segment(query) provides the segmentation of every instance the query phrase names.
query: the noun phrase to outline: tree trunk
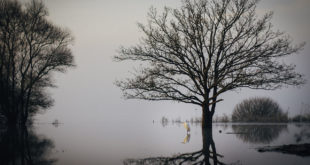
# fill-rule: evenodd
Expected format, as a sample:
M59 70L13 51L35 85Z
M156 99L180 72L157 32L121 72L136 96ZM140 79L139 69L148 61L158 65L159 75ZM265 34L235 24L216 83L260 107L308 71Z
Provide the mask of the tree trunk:
M212 120L214 112L213 114L209 109L208 105L206 105L202 107L202 129L209 129L211 128L212 130Z

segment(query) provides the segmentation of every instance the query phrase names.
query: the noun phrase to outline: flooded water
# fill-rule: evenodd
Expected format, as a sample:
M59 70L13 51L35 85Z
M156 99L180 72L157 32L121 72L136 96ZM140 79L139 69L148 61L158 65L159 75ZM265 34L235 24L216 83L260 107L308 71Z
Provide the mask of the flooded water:
M33 128L28 128L27 132L18 132L2 131L0 139L1 160L0 164L5 164L10 161L17 165L23 159L34 162L34 164L77 165L82 165L87 164L91 165L114 164L181 164L179 163L187 164L202 163L209 164L262 165L260 164L269 165L279 164L286 165L292 164L307 165L310 163L310 157L304 157L293 155L274 152L267 152L261 153L257 151L258 147L270 146L288 144L310 143L310 124L298 124L226 124L218 123L214 124L213 129L202 131L199 124L190 124L190 130L188 133L182 123L172 123L164 124L157 122L142 123L134 122L120 122L118 123L92 123L64 124L55 125L44 123L36 123Z

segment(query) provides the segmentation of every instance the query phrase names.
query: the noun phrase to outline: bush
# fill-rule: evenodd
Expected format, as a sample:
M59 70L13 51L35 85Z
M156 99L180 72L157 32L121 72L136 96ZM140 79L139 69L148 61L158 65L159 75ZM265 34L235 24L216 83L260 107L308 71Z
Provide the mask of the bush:
M277 103L270 98L262 97L257 97L253 98L247 99L236 105L236 106L233 111L232 117L232 121L237 122L287 122L288 120L288 114L283 112L278 103Z
M310 114L306 114L304 115L298 115L291 118L290 119L291 122L310 122Z

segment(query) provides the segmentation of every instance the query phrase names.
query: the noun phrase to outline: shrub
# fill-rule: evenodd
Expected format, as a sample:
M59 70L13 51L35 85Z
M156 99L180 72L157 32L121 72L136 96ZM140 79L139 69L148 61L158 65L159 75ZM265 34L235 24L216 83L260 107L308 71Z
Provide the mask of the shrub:
M310 114L305 114L303 115L298 115L291 118L290 119L291 122L310 122Z
M262 97L257 97L253 98L247 99L236 105L236 106L233 111L232 117L232 121L237 122L287 122L288 120L288 114L283 112L278 103L271 99L272 98Z

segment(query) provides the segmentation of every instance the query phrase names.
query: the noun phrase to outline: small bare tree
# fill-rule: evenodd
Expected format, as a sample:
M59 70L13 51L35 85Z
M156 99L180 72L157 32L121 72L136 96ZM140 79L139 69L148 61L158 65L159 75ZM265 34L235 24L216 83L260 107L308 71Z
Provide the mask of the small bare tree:
M5 116L8 121L12 124L21 123L25 123L29 115L33 114L40 108L45 108L51 105L51 100L44 92L45 87L53 86L51 79L51 73L54 71L64 72L68 67L73 67L73 57L69 47L72 41L71 35L66 31L54 25L46 18L48 14L47 10L42 1L34 0L24 6L17 1L11 0L0 0L0 92L0 116Z
M279 58L293 54L301 50L304 44L293 45L290 37L282 32L272 30L271 20L272 12L266 14L260 18L256 15L255 11L258 0L188 0L184 0L180 9L165 8L162 14L158 13L156 9L151 8L148 14L148 25L139 24L139 28L143 31L145 36L138 45L128 48L121 48L120 53L114 58L119 61L130 60L144 62L140 70L136 70L136 75L132 78L115 82L124 92L125 97L129 99L160 100L170 100L202 106L202 127L211 127L212 119L217 103L223 99L218 98L224 92L243 87L254 89L262 89L271 90L279 88L285 85L300 85L304 83L302 75L294 71L295 66L279 62Z

